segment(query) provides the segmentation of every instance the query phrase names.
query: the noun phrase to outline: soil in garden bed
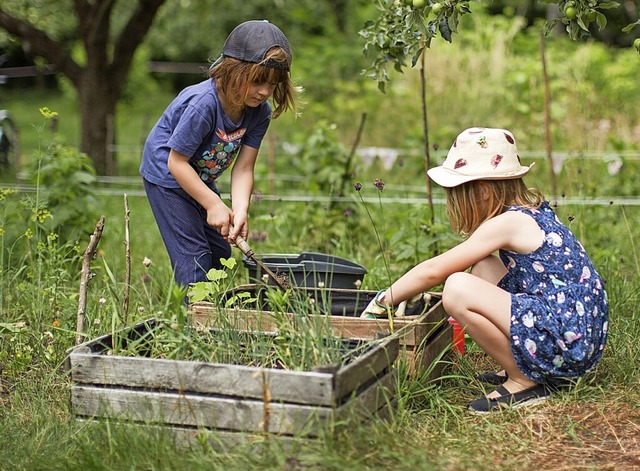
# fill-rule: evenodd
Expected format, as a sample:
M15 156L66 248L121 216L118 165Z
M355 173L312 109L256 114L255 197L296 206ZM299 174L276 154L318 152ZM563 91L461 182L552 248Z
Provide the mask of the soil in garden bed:
M284 293L273 288L260 285L241 285L223 294L223 302L226 302L239 294L249 294L254 301L250 303L245 303L241 306L231 306L246 309L254 309L260 311L277 311L298 314L317 314L350 317L359 317L360 315L377 293L376 291L341 289L317 288L304 288L296 287ZM438 302L438 298L433 297L426 302L423 298L413 305L407 307L405 316L418 316L426 312ZM274 292L278 298L277 306L274 306Z

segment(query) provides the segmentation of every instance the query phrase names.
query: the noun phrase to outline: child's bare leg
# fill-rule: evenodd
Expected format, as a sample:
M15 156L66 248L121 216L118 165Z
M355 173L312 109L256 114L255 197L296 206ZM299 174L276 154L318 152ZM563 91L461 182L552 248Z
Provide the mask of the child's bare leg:
M507 272L507 270L503 263L497 255L491 255L477 263L471 268L471 274L483 279L493 284L497 284L504 276ZM497 372L498 375L506 378L506 372L503 370Z
M537 384L521 373L516 364L511 350L509 337L510 325L511 297L509 293L499 288L495 284L468 273L457 273L450 276L445 284L443 295L443 304L446 311L459 322L474 341L497 362L503 367L508 376L508 380L503 384L509 392L515 393Z

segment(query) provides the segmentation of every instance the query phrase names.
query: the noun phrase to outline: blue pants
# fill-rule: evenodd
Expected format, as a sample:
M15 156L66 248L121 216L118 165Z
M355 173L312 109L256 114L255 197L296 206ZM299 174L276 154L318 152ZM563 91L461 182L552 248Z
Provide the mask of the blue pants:
M206 220L207 216L205 209L181 188L165 188L149 182L143 179L146 193L161 235L169 255L176 282L182 286L187 286L192 283L206 281L206 273L212 268L222 268L219 258L229 258L231 254L231 246L214 228L208 225Z

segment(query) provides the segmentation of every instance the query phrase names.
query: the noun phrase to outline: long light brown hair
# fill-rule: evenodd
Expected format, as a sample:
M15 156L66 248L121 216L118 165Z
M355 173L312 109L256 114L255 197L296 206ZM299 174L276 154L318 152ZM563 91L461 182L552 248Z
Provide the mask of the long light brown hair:
M447 202L447 211L450 222L454 230L463 237L468 237L485 221L506 211L508 207L514 205L532 209L540 206L544 200L543 194L535 188L527 188L521 177L516 179L494 180L478 180L469 182L450 188L446 188Z
M276 84L271 100L274 106L271 117L276 118L286 110L291 110L297 114L297 109L294 97L301 89L293 84L288 70L262 65L268 61L274 61L286 65L288 58L286 51L278 46L270 49L261 63L255 63L242 61L229 57L225 57L209 71L209 77L215 79L217 88L223 93L232 107L239 109L244 108L244 102L251 84L262 83Z

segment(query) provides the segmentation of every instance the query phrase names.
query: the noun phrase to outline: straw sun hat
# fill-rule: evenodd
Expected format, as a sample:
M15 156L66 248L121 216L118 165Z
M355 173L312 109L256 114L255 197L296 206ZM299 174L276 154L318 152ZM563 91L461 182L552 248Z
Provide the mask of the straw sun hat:
M474 180L494 180L519 178L526 174L532 166L523 166L520 161L514 136L508 130L476 127L467 129L458 135L447 155L446 159L441 166L435 167L428 171L429 177L442 187L453 187Z

